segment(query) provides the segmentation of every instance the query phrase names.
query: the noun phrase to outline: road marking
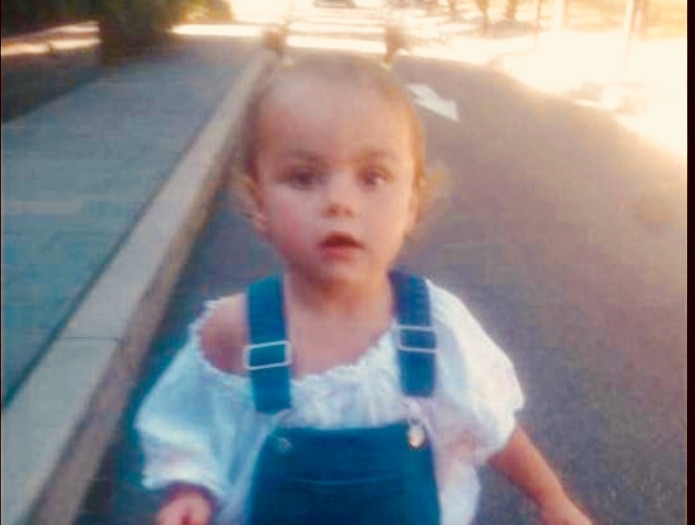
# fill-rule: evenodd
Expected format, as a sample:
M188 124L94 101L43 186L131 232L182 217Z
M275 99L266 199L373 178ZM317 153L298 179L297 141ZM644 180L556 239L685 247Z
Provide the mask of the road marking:
M414 96L415 103L448 119L455 121L459 121L457 105L455 101L451 99L442 99L433 89L426 85L422 84L407 84L406 87Z

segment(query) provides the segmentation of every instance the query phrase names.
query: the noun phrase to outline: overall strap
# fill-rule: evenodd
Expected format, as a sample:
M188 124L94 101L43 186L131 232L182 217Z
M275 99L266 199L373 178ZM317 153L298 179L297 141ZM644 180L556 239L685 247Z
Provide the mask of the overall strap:
M244 364L250 375L256 411L266 413L274 413L291 407L291 382L290 378L291 350L287 340L283 308L282 285L277 275L250 284L247 291L249 333L250 343L244 350ZM429 295L426 281L418 276L393 270L390 275L396 306L398 322L396 342L402 389L406 395L426 397L431 395L434 389L436 337L432 327Z
M244 364L250 375L256 411L266 413L275 413L291 406L290 379L291 352L286 335L281 282L279 276L272 276L251 284L247 291L249 336L250 344L244 348Z
M437 344L436 336L432 326L431 317L430 298L426 281L419 276L392 270L390 277L393 286L399 326L395 335L400 371L401 383L403 391L407 396L429 397L433 392L435 380L435 351Z

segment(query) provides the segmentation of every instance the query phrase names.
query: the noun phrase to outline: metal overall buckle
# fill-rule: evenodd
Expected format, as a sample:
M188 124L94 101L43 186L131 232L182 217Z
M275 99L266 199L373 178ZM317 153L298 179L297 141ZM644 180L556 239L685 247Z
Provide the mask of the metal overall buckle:
M416 401L412 399L409 399L405 401L408 410L407 423L408 427L407 432L407 440L410 447L415 450L421 448L425 443L427 439L426 430L421 418L420 410Z
M292 361L291 350L291 346L287 340L281 340L272 342L256 344L250 344L243 347L243 364L245 369L249 371L254 371L271 368L286 367L290 365ZM260 349L273 347L276 346L283 346L283 360L274 361L267 363L252 365L250 359L253 351Z
M432 326L399 324L397 323L393 332L394 343L399 350L403 351L430 354L434 354L436 347L435 335ZM404 333L407 337L412 332L423 336L428 339L420 345L413 345L409 344L404 341Z

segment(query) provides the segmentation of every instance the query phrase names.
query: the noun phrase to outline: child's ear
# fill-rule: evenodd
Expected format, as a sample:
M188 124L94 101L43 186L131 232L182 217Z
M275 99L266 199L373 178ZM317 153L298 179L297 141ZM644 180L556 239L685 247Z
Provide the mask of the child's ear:
M246 175L242 181L243 189L245 193L249 211L248 215L254 227L261 235L266 236L268 227L267 218L264 210L263 201L259 185L253 176Z

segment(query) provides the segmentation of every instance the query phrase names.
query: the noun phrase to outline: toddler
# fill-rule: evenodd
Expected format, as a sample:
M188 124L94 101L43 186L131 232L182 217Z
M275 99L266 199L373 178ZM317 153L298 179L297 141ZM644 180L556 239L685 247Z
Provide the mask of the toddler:
M421 216L429 186L425 168L422 129L412 102L388 70L356 56L314 56L274 71L254 90L244 121L242 143L243 185L249 198L251 222L262 237L274 247L284 266L281 274L251 284L245 292L208 302L202 316L191 325L188 342L146 398L135 421L145 454L144 485L150 489L166 489L166 497L157 517L157 525L367 524L468 525L476 513L479 488L476 468L487 463L501 472L535 502L546 525L592 525L577 507L514 417L524 400L511 363L458 298L428 279L393 269L402 246Z

